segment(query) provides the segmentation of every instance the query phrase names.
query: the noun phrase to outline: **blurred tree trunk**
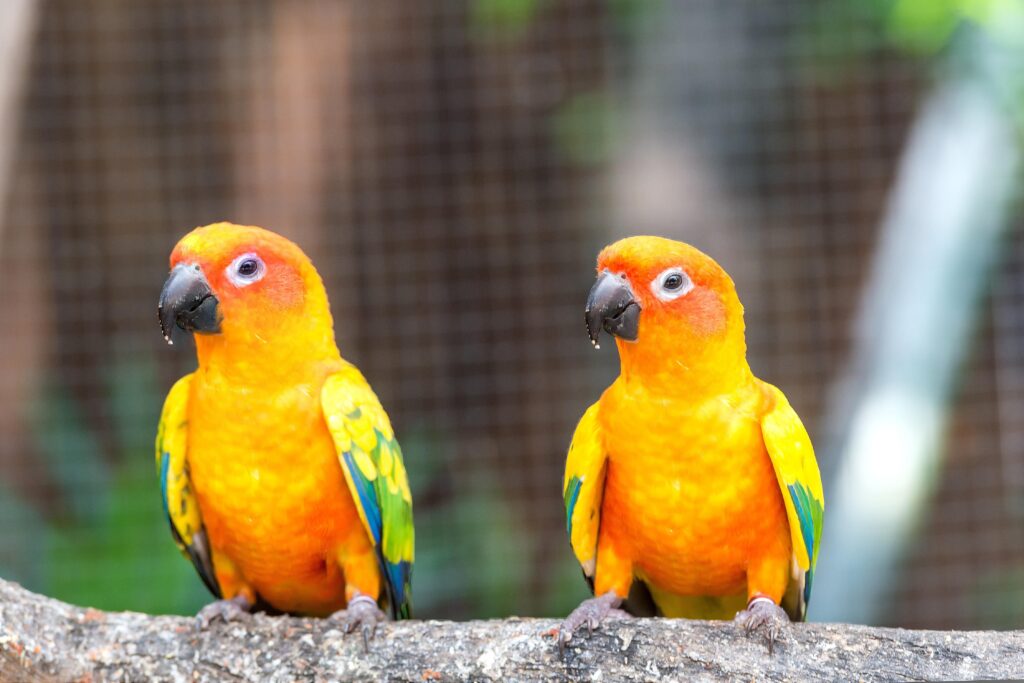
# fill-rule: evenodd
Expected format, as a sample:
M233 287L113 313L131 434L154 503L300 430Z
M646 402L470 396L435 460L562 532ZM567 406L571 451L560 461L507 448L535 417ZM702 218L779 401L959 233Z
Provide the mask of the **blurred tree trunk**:
M296 241L321 267L321 273L331 290L353 266L352 234L355 228L350 222L329 222L330 206L349 201L346 193L335 186L347 185L350 174L351 56L352 5L345 3L313 3L302 0L272 3L265 22L230 27L238 35L228 43L240 49L223 51L223 77L229 89L238 92L237 115L238 127L232 131L236 206L229 219L235 222L259 225L281 233ZM354 296L336 296L330 301L337 320L348 321L356 304ZM342 347L352 331L345 326L338 330ZM330 261L317 258L330 246Z
M9 0L0 6L0 254L3 249L3 239L7 202L11 191L10 184L22 109L22 95L30 58L37 11L37 0Z

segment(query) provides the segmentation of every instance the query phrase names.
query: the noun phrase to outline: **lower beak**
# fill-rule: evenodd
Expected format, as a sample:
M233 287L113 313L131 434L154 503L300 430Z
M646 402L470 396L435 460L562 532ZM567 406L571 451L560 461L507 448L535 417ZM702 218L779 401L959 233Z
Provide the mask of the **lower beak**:
M218 301L200 267L194 264L180 264L172 270L161 292L158 308L159 319L163 336L169 343L173 343L172 336L176 328L188 332L215 334L220 332L221 315Z
M637 340L641 307L635 298L629 283L625 278L606 271L600 275L590 291L585 312L588 332L594 346L599 347L599 336L602 329L612 335L630 341Z

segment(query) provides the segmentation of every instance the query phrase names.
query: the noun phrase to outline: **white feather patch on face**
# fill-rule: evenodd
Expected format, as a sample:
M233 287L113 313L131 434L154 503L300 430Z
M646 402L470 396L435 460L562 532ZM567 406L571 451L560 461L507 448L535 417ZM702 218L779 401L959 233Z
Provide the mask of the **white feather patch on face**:
M651 290L658 299L664 301L671 301L685 295L693 289L693 283L682 267L676 266L665 269L649 283Z
M241 288L252 284L262 279L266 271L266 266L260 257L254 253L245 253L235 258L225 271L228 280L237 287Z

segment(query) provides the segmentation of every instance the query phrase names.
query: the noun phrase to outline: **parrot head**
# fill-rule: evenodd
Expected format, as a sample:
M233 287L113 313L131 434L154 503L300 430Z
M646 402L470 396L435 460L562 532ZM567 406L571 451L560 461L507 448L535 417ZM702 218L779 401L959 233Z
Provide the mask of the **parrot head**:
M161 292L158 309L161 328L165 338L170 344L177 330L196 334L197 346L220 342L257 341L265 345L280 336L300 336L301 331L330 316L323 285L311 262L298 246L280 235L258 227L218 223L194 229L178 242L170 257L170 273Z
M598 277L589 294L585 314L589 336L596 348L602 330L615 337L622 357L644 358L660 366L665 360L686 362L707 355L707 351L726 346L739 346L744 354L743 329L743 311L731 278L712 258L688 244L655 236L636 236L623 239L608 246L599 254L597 266Z

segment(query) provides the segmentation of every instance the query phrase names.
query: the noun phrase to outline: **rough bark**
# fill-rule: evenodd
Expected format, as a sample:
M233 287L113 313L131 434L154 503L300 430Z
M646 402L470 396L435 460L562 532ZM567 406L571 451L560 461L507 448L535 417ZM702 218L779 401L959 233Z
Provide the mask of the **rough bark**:
M330 621L256 615L247 623L214 626L200 634L190 618L104 612L66 605L0 580L0 681L337 681L360 680L433 681L496 680L518 681L801 680L945 680L1024 677L1024 632L953 632L915 631L834 624L794 625L785 641L770 656L762 640L744 637L728 623L675 620L638 620L613 623L568 648L563 661L548 633L557 622L543 619L463 622L414 621L382 626L366 653L358 635L346 636Z

